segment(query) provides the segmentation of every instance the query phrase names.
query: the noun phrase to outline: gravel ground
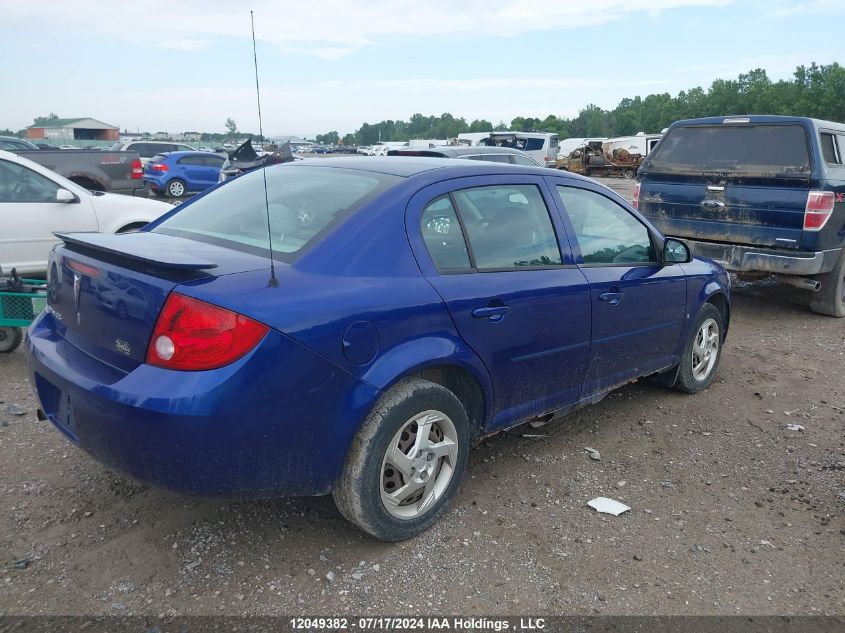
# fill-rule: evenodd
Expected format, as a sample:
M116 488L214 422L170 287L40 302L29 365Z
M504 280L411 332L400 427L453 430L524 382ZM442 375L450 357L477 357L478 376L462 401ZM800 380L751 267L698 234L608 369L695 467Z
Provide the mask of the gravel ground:
M435 614L845 614L843 555L845 491L845 321L810 315L805 291L762 283L736 287L731 329L716 382L703 394L688 396L649 384L632 384L595 405L538 429L522 428L488 440L471 453L468 477L453 507L433 529L407 543L385 545L359 533L341 518L329 498L232 501L196 499L146 486L104 468L69 443L46 422L39 422L21 351L0 356L0 609L7 614ZM632 510L618 517L595 513L585 502L604 495L628 503ZM587 445L601 452L600 462L588 458ZM614 179L613 186L630 187L631 183ZM803 431L788 430L787 424L801 424Z

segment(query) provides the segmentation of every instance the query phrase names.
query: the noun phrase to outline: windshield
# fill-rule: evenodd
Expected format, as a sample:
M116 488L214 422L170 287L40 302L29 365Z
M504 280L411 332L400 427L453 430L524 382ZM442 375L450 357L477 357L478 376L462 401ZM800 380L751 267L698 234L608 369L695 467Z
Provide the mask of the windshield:
M273 254L283 261L291 261L294 255L318 239L325 229L399 180L396 176L344 169L308 166L298 167L286 164L253 171L228 182L210 194L187 205L178 212L155 227L153 231L210 243L265 256L269 254L267 217L269 209ZM267 202L265 207L264 172L267 185Z
M644 170L675 172L679 171L718 172L729 171L734 174L793 174L810 171L810 162L805 129L799 125L719 125L678 127L669 131L648 158Z

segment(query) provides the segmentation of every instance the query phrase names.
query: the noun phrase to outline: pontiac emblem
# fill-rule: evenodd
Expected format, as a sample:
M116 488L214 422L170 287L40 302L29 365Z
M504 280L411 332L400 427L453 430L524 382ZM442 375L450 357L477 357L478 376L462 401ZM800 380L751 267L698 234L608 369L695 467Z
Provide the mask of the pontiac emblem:
M74 273L73 284L73 290L74 300L76 312L76 320L78 325L81 325L80 302L80 298L82 282L82 277L78 274Z

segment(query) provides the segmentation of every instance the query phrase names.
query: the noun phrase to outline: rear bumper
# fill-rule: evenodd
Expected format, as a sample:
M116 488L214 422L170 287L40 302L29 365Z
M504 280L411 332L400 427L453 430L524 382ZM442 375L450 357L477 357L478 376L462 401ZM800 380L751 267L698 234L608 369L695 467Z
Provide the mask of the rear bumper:
M378 396L378 391L272 329L261 343L245 357L222 369L202 372L170 371L142 364L126 374L85 354L56 333L52 314L44 313L30 326L26 349L30 378L46 417L64 436L103 463L147 482L174 490L202 495L243 496L314 495L329 492L340 473L350 444L361 421Z
M709 242L686 240L695 256L704 257L714 260L729 270L738 272L759 271L781 274L798 275L814 275L832 270L840 253L839 249L815 252L800 252Z

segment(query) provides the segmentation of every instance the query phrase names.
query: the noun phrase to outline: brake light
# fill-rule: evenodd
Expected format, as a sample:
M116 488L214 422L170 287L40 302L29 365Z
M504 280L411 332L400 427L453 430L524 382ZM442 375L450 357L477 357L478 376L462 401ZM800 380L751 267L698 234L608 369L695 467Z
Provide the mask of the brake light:
M160 172L165 172L169 171L169 168L167 164L161 163L151 164L151 168L153 171Z
M100 274L99 270L95 268L74 260L69 260L67 260L68 267L75 271L83 275L91 277L99 277Z
M143 176L143 168L142 163L140 159L133 159L131 162L131 179L141 179Z
M169 295L156 323L146 354L146 363L169 369L193 371L215 369L231 363L240 358L253 349L269 330L267 326L235 312L173 292Z
M637 183L634 188L632 200L632 206L636 209L638 209L640 190L641 184Z
M809 191L805 211L803 229L809 231L819 231L824 227L831 215L834 207L834 193L827 191Z

